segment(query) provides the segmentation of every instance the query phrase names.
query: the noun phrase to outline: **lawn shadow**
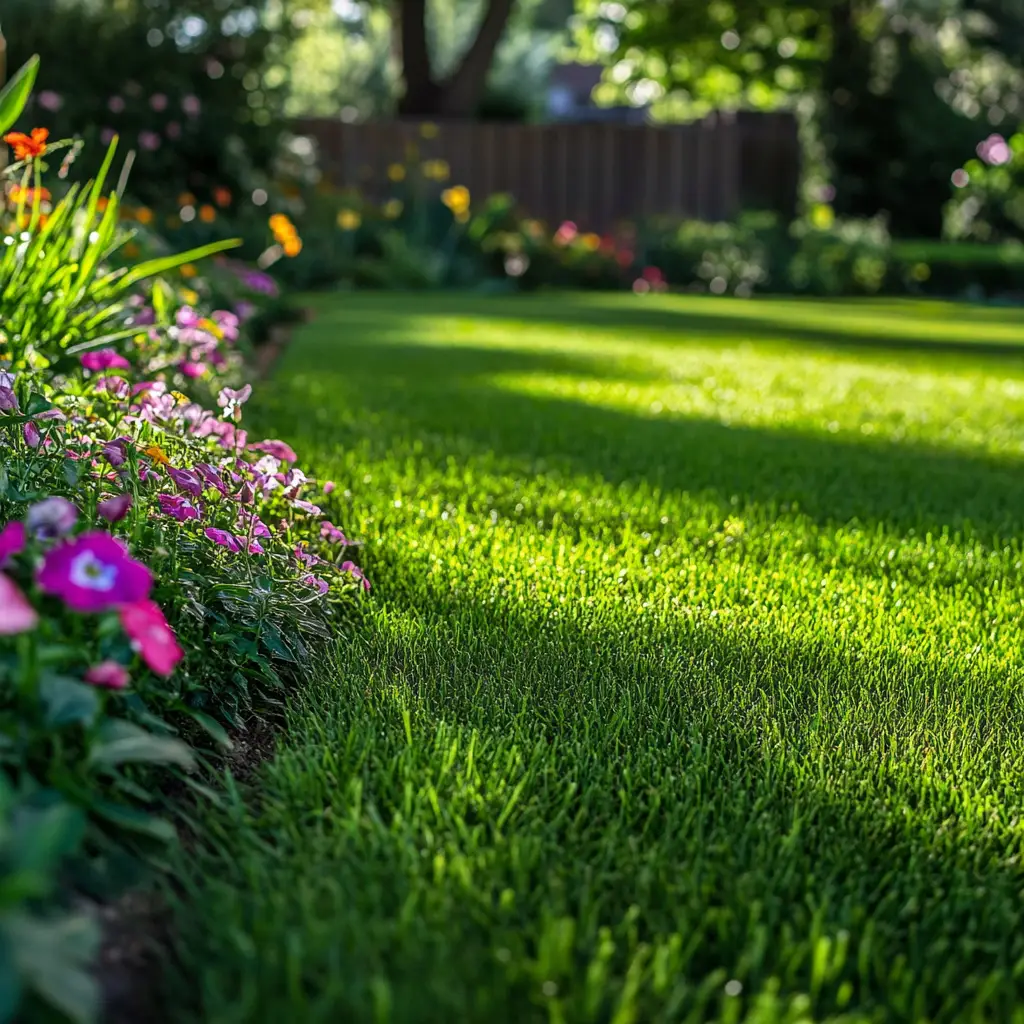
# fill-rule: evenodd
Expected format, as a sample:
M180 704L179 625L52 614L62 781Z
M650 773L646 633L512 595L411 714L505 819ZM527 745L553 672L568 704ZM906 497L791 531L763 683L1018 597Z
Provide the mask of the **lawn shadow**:
M363 313L360 298L333 313L323 306L325 319L336 315L339 325L361 324L376 333L385 329L402 331L401 321L414 317L466 319L519 325L529 323L567 329L587 329L601 343L600 329L645 333L644 340L681 344L710 341L779 343L831 350L907 353L938 359L960 356L989 356L1024 364L1024 311L1013 308L972 307L961 304L928 302L762 298L747 300L702 296L658 296L642 298L617 295L578 293L532 294L500 297L426 292L411 302L409 295L397 295L392 311L382 308L378 300Z
M965 532L992 546L1024 535L1024 461L913 444L843 438L749 425L730 425L708 418L643 415L565 398L524 393L499 386L493 379L505 373L568 374L622 379L622 374L590 358L461 345L455 350L438 346L402 344L358 335L338 343L306 335L304 359L313 347L317 376L282 374L274 421L280 424L291 418L296 441L307 433L303 446L322 446L341 437L336 421L312 419L305 412L330 393L331 409L348 409L349 422L373 421L372 437L386 449L392 444L413 444L433 463L491 455L510 461L510 472L523 476L552 471L596 477L615 485L646 483L661 490L711 496L718 502L794 508L823 525L859 521L864 525L939 535L947 530Z

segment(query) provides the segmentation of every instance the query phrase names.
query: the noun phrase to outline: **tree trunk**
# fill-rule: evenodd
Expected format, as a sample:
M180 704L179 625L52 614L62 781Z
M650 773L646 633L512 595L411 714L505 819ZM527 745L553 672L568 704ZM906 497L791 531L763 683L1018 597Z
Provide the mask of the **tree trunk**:
M414 117L471 118L481 102L495 52L509 20L515 0L490 0L475 38L455 71L440 83L434 80L427 43L426 24L426 0L400 0L395 10L401 21L400 32L405 93L398 105L399 115Z

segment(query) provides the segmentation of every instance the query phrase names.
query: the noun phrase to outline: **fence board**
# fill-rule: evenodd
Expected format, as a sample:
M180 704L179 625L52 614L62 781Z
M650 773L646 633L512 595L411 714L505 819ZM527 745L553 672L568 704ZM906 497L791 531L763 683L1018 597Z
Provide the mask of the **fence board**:
M417 122L397 121L351 124L328 118L300 119L294 130L317 141L323 175L338 186L358 185L376 200L388 194L387 165L407 159L413 147L419 159L444 158L452 168L452 183L465 185L475 197L509 191L526 213L553 223L569 217L586 230L606 230L619 221L661 214L710 220L733 219L743 208L770 209L789 217L795 209L800 168L800 150L796 122L788 114L715 114L691 125L643 126L602 123L533 125L442 121L434 138L423 138Z

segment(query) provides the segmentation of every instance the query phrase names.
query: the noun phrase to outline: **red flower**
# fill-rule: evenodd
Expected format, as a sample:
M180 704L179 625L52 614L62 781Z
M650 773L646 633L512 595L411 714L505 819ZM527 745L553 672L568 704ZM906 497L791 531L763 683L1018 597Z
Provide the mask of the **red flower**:
M3 137L3 141L13 148L17 160L33 159L41 156L46 152L49 130L45 128L34 128L29 135L19 132L11 132Z

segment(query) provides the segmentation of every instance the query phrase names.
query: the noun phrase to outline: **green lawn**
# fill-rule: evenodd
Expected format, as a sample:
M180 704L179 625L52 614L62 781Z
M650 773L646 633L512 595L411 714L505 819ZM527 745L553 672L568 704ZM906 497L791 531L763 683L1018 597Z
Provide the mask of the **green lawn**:
M1021 312L918 303L815 303L618 296L509 298L361 294L323 298L261 394L260 427L289 441L351 497L345 528L366 540L365 562L376 584L337 655L290 710L288 728L255 785L208 815L211 841L188 854L179 924L189 1021L288 1024L753 1021L1024 1021L1024 652L1024 319Z

